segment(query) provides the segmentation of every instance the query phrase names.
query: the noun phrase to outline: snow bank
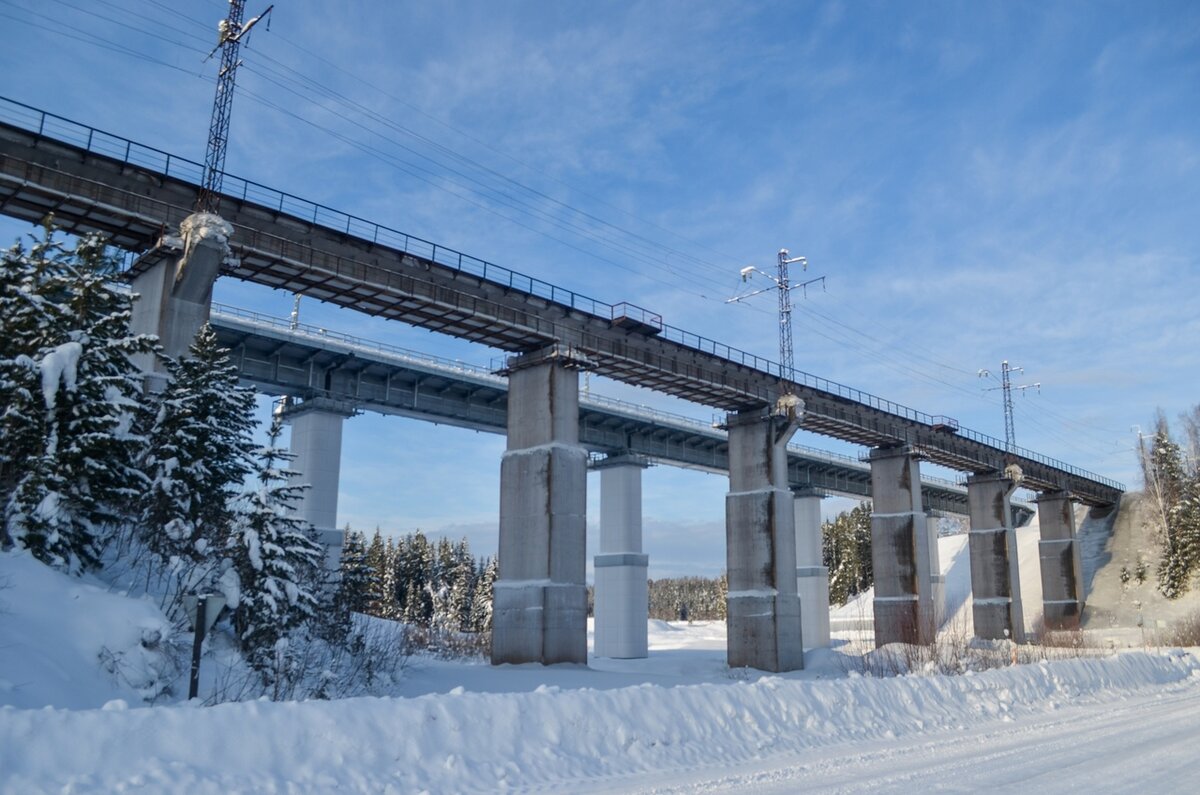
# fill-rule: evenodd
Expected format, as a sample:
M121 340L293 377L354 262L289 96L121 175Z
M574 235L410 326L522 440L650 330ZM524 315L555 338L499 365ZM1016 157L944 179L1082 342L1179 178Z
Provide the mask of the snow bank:
M1085 659L1010 668L957 677L850 678L815 682L767 676L755 682L665 687L647 685L604 691L543 688L531 693L452 693L411 699L362 698L337 702L241 703L205 708L178 706L134 710L42 711L0 710L0 790L16 792L108 792L135 789L197 793L253 792L495 792L525 786L563 792L578 780L720 767L805 748L903 735L1051 712L1066 704L1115 701L1140 690L1200 680L1200 660L1189 654L1138 653L1100 659Z
M48 706L75 708L98 707L111 699L125 698L137 703L160 687L170 672L161 670L166 658L154 649L171 634L170 624L154 604L111 593L96 585L61 573L37 561L28 552L0 552L0 705L30 708Z

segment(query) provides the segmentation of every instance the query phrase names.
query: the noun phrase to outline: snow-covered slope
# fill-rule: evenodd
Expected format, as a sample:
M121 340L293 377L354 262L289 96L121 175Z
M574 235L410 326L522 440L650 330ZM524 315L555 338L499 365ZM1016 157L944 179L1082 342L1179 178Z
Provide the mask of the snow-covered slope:
M938 538L938 550L941 573L945 576L945 608L943 628L952 628L958 636L973 636L973 626L968 537L966 532ZM1040 527L1036 514L1028 524L1016 529L1018 559L1024 620L1028 632L1034 628L1042 613L1042 590L1038 552ZM872 633L874 589L868 589L842 606L833 608L831 616L831 627L836 632Z
M152 696L172 672L162 670L167 658L156 650L171 632L170 624L154 604L112 593L89 580L66 576L38 562L26 552L0 552L0 704L21 707L53 706L75 709L99 707L111 699L126 699L139 704L145 696Z

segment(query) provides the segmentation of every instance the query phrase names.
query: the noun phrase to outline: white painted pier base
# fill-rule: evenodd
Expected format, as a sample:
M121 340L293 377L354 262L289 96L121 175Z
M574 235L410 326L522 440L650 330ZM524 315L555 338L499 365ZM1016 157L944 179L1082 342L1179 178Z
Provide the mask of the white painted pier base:
M975 637L991 640L1009 638L1021 644L1025 638L1015 531L1013 525L1010 499L1017 486L1007 475L997 473L970 476L967 482L970 525L969 544Z
M289 466L298 473L292 482L308 485L296 507L296 514L315 528L327 550L326 565L332 571L338 570L345 534L337 526L337 514L343 429L343 423L353 412L325 398L313 398L286 410L283 417L291 426L290 451L294 457Z
M586 364L564 346L553 346L512 359L508 365L507 448L501 461L498 573L494 594L492 663L587 663L586 506L587 450L579 445L578 371Z
M774 673L804 668L800 600L796 592L794 511L786 471L786 445L798 426L798 417L779 417L766 410L751 410L731 414L728 421L730 490L726 497L727 570L728 582L727 613L728 638L727 655L729 667L750 667Z
M929 538L929 520L923 508L920 484L919 461L909 447L875 448L870 456L873 511L871 516L872 560L875 584L874 613L875 643L878 648L889 643L928 644L935 640L937 630L933 577L936 572L936 541Z
M821 502L825 495L817 489L807 488L793 492L796 545L796 564L797 590L801 606L803 647L807 649L830 646L829 569L823 565L822 545Z
M931 590L931 597L928 611L931 616L935 630L941 627L946 618L946 577L941 572L938 538L939 516L930 511L927 515L925 538L929 563Z
M648 656L648 556L642 553L642 472L648 465L644 459L629 455L609 456L592 467L600 472L600 517L599 552L594 559L595 590L594 601L594 654L598 657L621 658L644 658Z

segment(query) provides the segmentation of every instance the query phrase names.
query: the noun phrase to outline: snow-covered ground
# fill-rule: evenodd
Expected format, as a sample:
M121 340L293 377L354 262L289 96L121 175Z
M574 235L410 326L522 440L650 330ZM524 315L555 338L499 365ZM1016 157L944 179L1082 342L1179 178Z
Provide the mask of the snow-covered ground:
M0 652L0 720L0 793L83 792L601 792L762 792L831 791L910 792L917 789L1066 791L1070 789L1190 791L1200 719L1200 656L1184 651L1129 651L1113 656L1016 666L960 676L919 675L887 678L860 677L844 652L858 630L839 635L834 649L809 653L805 670L778 676L726 668L724 624L650 622L650 658L626 661L594 659L586 666L499 666L413 657L393 696L335 701L230 703L207 708L185 703L143 707L144 681L157 674L145 640L166 629L155 606L49 570L21 553L0 553ZM942 563L953 613L970 612L963 537L942 541ZM101 649L124 663L116 676L100 666ZM1022 531L1022 556L1029 543L1029 530Z

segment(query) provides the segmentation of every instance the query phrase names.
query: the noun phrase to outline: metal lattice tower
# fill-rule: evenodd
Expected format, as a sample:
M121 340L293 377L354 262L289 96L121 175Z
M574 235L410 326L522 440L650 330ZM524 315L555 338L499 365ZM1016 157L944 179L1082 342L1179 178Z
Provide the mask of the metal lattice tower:
M209 56L220 50L221 58L205 157L203 181L195 208L197 212L217 213L219 208L219 196L222 185L237 67L241 64L238 57L241 44L244 37L256 23L271 12L273 5L268 7L263 13L243 25L245 0L229 0L230 10L228 17L218 24L219 39L217 46Z
M747 281L755 273L765 276L774 282L774 288L764 288L728 299L726 303L739 302L772 289L778 289L779 318L780 376L782 395L792 395L795 376L792 325L791 318L792 311L791 290L804 289L809 285L819 282L824 283L825 276L818 277L796 284L791 284L789 274L789 264L800 263L803 269L807 269L807 261L804 256L791 258L787 249L781 249L778 254L778 266L777 275L771 275L753 266L749 266L741 270L742 281Z
M1015 435L1013 415L1014 409L1012 399L1011 370L1007 361L1002 361L1002 383L1005 417L1005 437L1006 449L1011 452L1015 445Z
M782 248L778 254L778 292L781 379L783 379L785 392L790 391L795 378L793 340L791 314L791 300L788 267L792 262L799 261L807 265L803 257L789 259L787 250Z
M1001 376L1001 386L992 389L1002 389L1005 419L1005 450L1012 453L1015 449L1014 410L1012 395L1013 388L1022 391L1031 388L1036 388L1040 390L1041 382L1014 386L1011 382L1011 374L1015 372L1023 373L1023 367L1011 367L1008 361L1004 359L1002 363ZM984 369L979 371L979 377L992 376L989 370Z

